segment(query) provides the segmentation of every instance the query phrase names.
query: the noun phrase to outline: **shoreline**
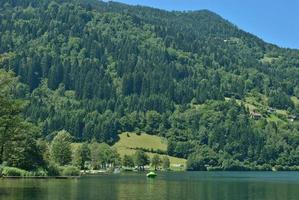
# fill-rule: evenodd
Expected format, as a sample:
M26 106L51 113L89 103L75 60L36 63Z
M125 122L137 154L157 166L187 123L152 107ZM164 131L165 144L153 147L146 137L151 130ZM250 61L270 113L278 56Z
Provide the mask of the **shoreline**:
M83 177L81 176L4 176L0 177L0 179L77 179Z
M111 173L107 172L105 173L93 173L95 174L86 173L79 176L2 176L1 175L0 180L3 179L78 179L87 176L109 175L115 175L115 173ZM201 172L211 173L216 172L220 173L223 172L225 173L230 172L232 173L237 172L247 173L254 172L267 172L272 173L291 172L299 172L299 171L261 171L257 170L255 171L158 171L159 173L163 172L162 173L168 172L175 173L188 172L192 172L196 173ZM138 174L138 172L130 171L126 171L124 172L134 173ZM144 171L142 172L146 172L148 171ZM117 174L119 174L118 172Z

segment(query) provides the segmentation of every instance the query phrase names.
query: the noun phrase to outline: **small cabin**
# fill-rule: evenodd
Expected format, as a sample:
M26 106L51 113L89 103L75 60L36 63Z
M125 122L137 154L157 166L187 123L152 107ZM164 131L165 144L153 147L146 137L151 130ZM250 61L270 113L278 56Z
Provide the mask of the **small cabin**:
M259 113L255 112L251 112L250 115L252 119L257 120L261 118L263 116Z
M288 117L289 121L293 122L294 121L298 118L294 115L289 115Z
M268 108L267 112L271 114L276 113L276 109L269 107L271 108Z

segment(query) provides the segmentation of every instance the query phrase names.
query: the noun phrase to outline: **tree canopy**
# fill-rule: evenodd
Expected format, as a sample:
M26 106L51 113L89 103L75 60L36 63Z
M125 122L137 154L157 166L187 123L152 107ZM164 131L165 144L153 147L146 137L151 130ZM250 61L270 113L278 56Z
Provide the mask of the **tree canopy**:
M185 12L171 12L139 6L131 6L119 3L93 0L1 0L0 6L0 162L6 162L10 165L25 168L36 168L49 156L41 153L39 149L48 149L57 164L63 165L71 163L72 158L68 138L75 142L87 142L90 149L90 158L88 158L86 149L76 149L74 164L80 168L90 159L93 168L104 168L108 165L116 165L120 159L116 151L108 146L114 144L118 139L118 134L127 131L144 132L165 137L168 145L167 154L173 156L189 159L189 169L207 169L207 166L226 168L231 163L235 166L271 164L269 165L294 166L299 165L298 161L299 127L298 122L299 110L297 101L299 96L299 50L285 49L265 42L253 35L241 30L215 13L206 10ZM143 166L148 163L142 153L138 151L138 166ZM38 146L37 138L47 141L47 145ZM69 133L67 137L61 137L61 129ZM205 157L214 158L212 164L207 161ZM258 113L259 119L251 116Z

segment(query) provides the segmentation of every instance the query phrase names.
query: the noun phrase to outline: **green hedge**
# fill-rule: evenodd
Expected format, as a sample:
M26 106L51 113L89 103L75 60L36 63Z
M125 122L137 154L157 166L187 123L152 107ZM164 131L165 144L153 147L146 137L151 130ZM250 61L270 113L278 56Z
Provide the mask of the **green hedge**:
M28 171L13 167L3 167L1 170L2 177L3 176L18 176L22 177L26 176L30 176L33 174L29 172Z
M0 177L3 176L5 177L10 176L20 177L37 176L80 176L80 171L77 167L71 166L67 166L61 167L55 164L50 164L46 170L44 169L39 169L35 171L30 172L25 170L13 167L1 166L0 164Z
M47 168L48 176L60 176L61 173L59 172L61 171L58 165L54 164L55 163L50 163Z
M77 167L71 166L65 166L67 167L62 167L62 170L61 175L64 176L78 176L80 175L80 171Z

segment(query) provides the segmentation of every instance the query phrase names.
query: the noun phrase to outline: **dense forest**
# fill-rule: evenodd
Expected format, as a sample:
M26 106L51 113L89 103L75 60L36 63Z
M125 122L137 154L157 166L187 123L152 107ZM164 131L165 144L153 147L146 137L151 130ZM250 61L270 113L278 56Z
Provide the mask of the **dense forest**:
M241 30L216 14L206 10L187 12L171 12L139 6L133 6L112 2L107 3L94 0L1 0L0 5L0 106L0 161L10 166L28 170L43 167L51 172L51 164L47 160L62 165L72 162L70 158L64 163L50 156L55 140L106 144L113 145L118 139L118 134L124 132L144 132L167 138L169 155L188 159L187 166L189 170L233 170L260 169L269 170L275 166L280 169L298 169L299 163L299 50L285 49L267 43L255 36ZM249 106L248 99L254 100Z

